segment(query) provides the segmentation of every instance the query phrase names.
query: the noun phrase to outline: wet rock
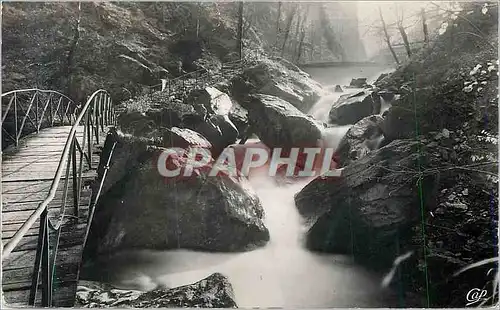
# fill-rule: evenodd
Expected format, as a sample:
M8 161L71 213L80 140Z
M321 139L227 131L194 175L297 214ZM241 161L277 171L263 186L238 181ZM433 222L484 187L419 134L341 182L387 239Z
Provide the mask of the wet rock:
M301 112L291 104L279 98L269 95L257 94L252 96L251 102L248 105L250 124L255 133L268 147L273 148L280 147L284 148L297 147L311 147L317 145L317 140L321 139L323 126L311 117Z
M354 124L367 116L380 113L381 106L380 97L375 93L371 91L363 91L351 95L349 94L341 96L338 101L334 104L329 113L330 121L336 124L341 125Z
M191 92L187 100L189 102L193 104L199 104L205 106L208 112L212 114L228 115L231 109L233 104L230 97L226 94L213 87L205 87L204 89L196 91Z
M187 148L191 146L195 146L203 148L211 149L212 145L209 141L199 133L186 128L181 128L173 127L170 129L166 129L163 134L163 147L176 147Z
M382 117L377 115L373 115L365 118L358 122L348 130L346 134L342 139L337 150L340 161L339 163L340 167L346 166L353 161L359 159L369 153L369 152L377 149L382 141L383 137L382 130L380 129L380 125L383 121Z
M365 88L363 87L367 86L367 78L353 78L350 83L349 86L355 88Z
M281 62L265 59L254 66L247 69L233 80L232 95L243 107L249 109L246 105L250 99L247 95L259 93L275 96L290 103L302 112L307 112L320 97L321 89L321 85L310 78L308 74L299 69L294 66L294 70L291 70Z
M89 238L89 253L111 253L118 250L137 248L150 249L161 249L184 248L218 251L238 251L265 244L269 238L269 233L262 220L264 212L259 200L245 178L222 172L214 176L208 176L214 164L210 163L204 167L196 168L191 172L184 157L171 156L163 163L158 163L158 159L164 149L146 145L141 141L137 142L132 137L127 141L122 141L115 152L119 154L122 149L140 149L136 152L128 152L132 158L119 158L120 163L133 162L135 167L126 167L112 177L114 184L106 186L107 190L100 198L92 227L92 234ZM165 177L160 174L159 168L180 172L178 177ZM115 167L114 161L114 157L110 166Z
M334 91L335 92L343 92L342 87L340 85L336 85Z
M229 113L229 118L239 131L240 135L239 137L242 138L242 136L249 124L248 117L248 111L235 101L233 101L233 104L231 109Z
M295 196L295 201L299 211L311 225L306 237L307 247L314 250L354 255L355 259L372 267L381 268L390 267L394 258L398 255L398 241L408 239L413 224L419 219L420 209L420 200L416 183L419 174L408 172L418 168L419 163L418 142L406 140L398 140L352 163L343 169L341 177L317 177ZM430 205L436 196L437 178L433 173L422 177L423 197L425 205ZM430 157L421 160L431 161ZM433 156L431 160L438 161Z
M222 152L224 148L231 144L235 143L239 135L239 132L235 125L232 123L227 115L214 115L210 117L210 118L203 122L200 122L196 127L195 125L193 129L203 135L212 145L212 153L215 158Z
M94 283L87 281L82 281L77 290L75 306L81 308L102 308L117 307L121 308L125 307L129 308L182 308L186 307L193 308L237 308L232 287L227 278L220 273L215 273L195 283L175 288L167 289L157 289L147 292L117 289L110 286Z
M388 90L381 90L376 93L387 102L393 103L392 102L395 98L396 94L395 93Z
M157 133L157 131L163 128L182 127L183 119L197 114L193 106L173 101L168 96L167 92L157 92L150 95L144 95L128 101L120 107L122 111L118 117L118 124L123 132L137 136L151 137Z
M377 85L385 78L389 76L389 73L382 73L376 80L374 84Z

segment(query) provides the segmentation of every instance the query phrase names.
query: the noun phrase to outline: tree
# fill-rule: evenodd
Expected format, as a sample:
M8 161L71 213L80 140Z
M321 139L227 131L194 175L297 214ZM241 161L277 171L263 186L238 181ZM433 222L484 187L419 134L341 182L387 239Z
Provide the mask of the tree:
M287 18L285 31L285 35L281 50L281 57L283 57L285 51L285 47L290 33L290 29L296 12L297 12L297 5L295 4L292 9Z
M73 71L75 54L78 47L79 42L80 38L80 34L81 12L81 2L77 2L78 10L77 17L75 22L73 39L67 55L67 63L65 73L68 79L67 88L67 93L70 93L72 81L72 73Z
M398 8L397 4L396 6L397 18L397 27L400 34L403 40L403 41L408 57L411 57L411 49L407 34L406 35L406 31L403 25L403 21L404 17L403 14L403 10L399 11Z
M304 39L305 37L306 31L306 27L305 27L309 12L309 6L307 6L306 11L303 17L301 24L301 34L296 52L296 62L299 63L302 52Z
M425 9L423 7L421 10L422 26L424 37L424 41L426 46L430 45L429 44L429 38L428 27L426 21Z
M386 42L391 53L397 64L399 65L400 63L394 50L391 44L389 35L388 33L386 24L384 19L382 13L380 6L379 7L379 13L380 19Z
M237 44L237 48L239 55L240 60L242 59L243 55L243 44L242 40L243 32L243 1L241 1L240 3L239 1L238 16L238 33Z

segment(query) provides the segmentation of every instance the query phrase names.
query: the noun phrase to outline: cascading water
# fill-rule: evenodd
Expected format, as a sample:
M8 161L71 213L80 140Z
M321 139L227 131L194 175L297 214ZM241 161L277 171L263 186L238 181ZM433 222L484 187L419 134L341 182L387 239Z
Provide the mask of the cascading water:
M294 202L294 195L307 184L308 179L290 185L278 186L270 176L257 176L249 179L261 201L265 211L265 223L270 233L270 241L266 246L252 251L241 253L210 253L186 250L162 251L137 251L120 254L93 267L107 273L99 279L121 288L149 290L157 286L174 287L196 282L215 272L219 272L228 277L234 290L236 301L239 307L376 307L389 306L392 299L381 286L382 275L369 272L358 266L348 256L316 253L307 250L302 243L307 228L299 215ZM311 110L310 114L322 121L327 121L329 109L342 93L325 94ZM324 134L324 138L328 143L327 147L336 148L350 126L329 127Z

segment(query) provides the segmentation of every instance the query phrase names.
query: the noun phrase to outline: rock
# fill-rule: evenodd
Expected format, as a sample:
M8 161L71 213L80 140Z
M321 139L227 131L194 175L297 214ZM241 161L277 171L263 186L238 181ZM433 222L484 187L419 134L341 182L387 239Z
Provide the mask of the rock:
M231 109L233 104L230 97L226 94L213 87L205 87L204 89L191 92L187 100L187 102L194 104L198 104L203 105L207 109L209 113L223 115L228 115Z
M391 106L386 112L383 123L381 125L382 130L384 135L387 139L391 141L397 139L401 139L410 138L415 132L414 112L402 107L398 106Z
M387 102L390 103L394 100L396 95L395 93L388 90L381 90L376 93Z
M296 195L295 200L298 209L310 225L306 238L307 247L313 250L354 255L355 260L376 268L387 268L391 266L394 258L398 256L398 237L402 243L411 231L412 225L419 220L420 206L419 189L415 183L419 175L406 172L416 170L419 164L418 142L407 140L397 140L382 148L363 157L344 168L341 177L319 177L312 181ZM436 196L438 182L436 176L429 174L422 177L422 188L424 205L429 206ZM438 163L438 158L422 156L422 160L426 160Z
M366 84L367 78L353 78L351 81L349 86L355 88L363 88L368 85Z
M246 105L249 99L248 95L258 93L270 95L278 97L290 103L302 112L307 112L321 96L321 85L310 78L308 74L295 67L291 70L281 62L265 59L260 61L254 66L246 69L238 76L233 80L232 95L244 108L248 108Z
M204 136L212 145L212 153L215 159L222 151L226 147L231 144L235 143L239 135L239 132L235 125L232 123L227 115L213 115L209 120L200 123L193 129L198 132Z
M166 92L157 92L150 95L144 95L128 101L120 107L122 111L118 117L118 125L124 133L132 134L136 136L152 137L154 134L158 135L158 130L163 128L182 127L184 119L197 114L193 106L181 103L172 102Z
M246 130L249 124L248 119L248 111L235 101L233 101L233 104L231 109L229 113L229 118L234 125L235 125L238 130L240 134L239 138L242 138L242 136Z
M81 308L106 308L110 307L127 308L182 308L186 307L193 308L237 308L232 287L227 278L220 273L214 273L206 278L192 284L170 289L157 289L147 292L116 289L112 287L87 281L81 281L83 285L79 285L77 290L75 306Z
M309 147L316 146L317 142L322 136L322 128L324 127L311 117L301 112L291 104L281 99L274 96L259 94L251 96L251 101L248 105L249 117L249 121L255 134L270 148L283 147L281 148L300 147Z
M334 104L329 113L330 121L336 124L341 125L354 124L367 116L380 113L381 105L380 98L376 93L369 91L362 91L352 95L349 94L341 96L338 101Z
M334 91L335 92L343 92L342 87L340 85L336 85Z
M339 164L341 168L347 165L351 162L359 159L371 151L378 149L383 137L382 131L380 125L383 121L382 117L378 115L373 115L362 119L349 129L346 134L342 139L337 150L338 155L340 160Z
M111 179L115 184L105 186L108 190L101 195L93 223L88 249L90 256L93 252L110 254L118 250L137 248L150 249L161 249L184 248L217 251L240 251L264 244L269 240L269 233L263 222L264 211L258 198L245 178L220 173L216 176L209 176L212 166L212 162L201 168L194 168L186 177L186 158L171 155L162 166L172 171L179 169L181 174L177 177L163 177L158 170L158 158L165 149L144 145L143 141L130 138L118 144L114 152L120 154L123 149L140 149L141 152L125 152L137 158L126 159L124 154L119 159L121 163L134 162L133 168L126 167ZM113 157L111 166L116 169Z
M211 149L212 146L210 142L208 141L199 133L186 128L181 128L173 127L170 129L166 129L163 134L163 147L176 147L187 148L191 146L198 146L196 147Z
M385 78L389 76L389 73L382 73L376 80L374 84L377 85Z

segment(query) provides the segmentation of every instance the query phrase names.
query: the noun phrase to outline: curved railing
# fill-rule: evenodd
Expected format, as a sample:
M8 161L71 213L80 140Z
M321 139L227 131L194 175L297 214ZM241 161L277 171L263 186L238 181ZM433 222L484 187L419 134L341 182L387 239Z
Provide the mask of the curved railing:
M24 89L7 92L1 95L2 101L2 120L1 118L3 136L2 147L8 146L13 143L17 146L20 138L29 133L36 132L45 127L50 127L62 125L68 125L74 122L75 110L79 106L67 96L59 92L51 90L34 89Z
M39 272L42 267L42 306L50 306L52 298L52 282L60 233L64 218L68 216L78 218L82 185L82 171L92 169L92 148L94 141L99 144L99 133L105 131L107 126L114 124L116 120L110 95L107 91L101 89L93 93L83 106L77 104L71 113L65 112L68 120L73 125L66 140L55 175L46 198L39 204L37 208L16 232L3 248L2 255L2 262L9 256L39 217L40 223L37 252L35 259L35 269L33 273L29 304L34 305L39 281ZM54 222L48 217L48 206L53 200L64 175L63 196L59 218ZM66 214L66 209L70 178L72 180L73 202L75 214L71 215ZM50 259L48 239L50 231L56 234L56 243L53 247L54 257ZM78 127L84 125L82 145L78 140L76 135ZM89 206L93 203L89 201Z

